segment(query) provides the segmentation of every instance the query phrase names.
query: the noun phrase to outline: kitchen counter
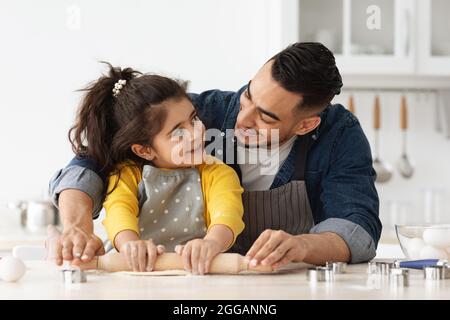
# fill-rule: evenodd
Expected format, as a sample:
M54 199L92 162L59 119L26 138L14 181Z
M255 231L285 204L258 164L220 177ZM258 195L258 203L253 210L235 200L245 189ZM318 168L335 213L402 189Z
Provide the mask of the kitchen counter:
M0 256L8 254L14 247L18 245L35 246L45 246L46 233L30 233L22 229L16 228L8 228L4 227L0 229Z
M17 283L0 282L0 299L161 299L165 300L176 299L206 299L221 300L234 299L238 300L245 299L355 299L450 299L450 280L444 280L440 282L424 281L422 271L411 270L409 287L393 288L386 284L379 286L368 280L367 264L348 265L347 274L337 275L335 283L309 283L306 277L306 264L294 264L276 274L211 275L203 276L135 276L94 271L89 271L87 275L87 282L80 284L64 285L58 267L47 261L27 261L27 274Z

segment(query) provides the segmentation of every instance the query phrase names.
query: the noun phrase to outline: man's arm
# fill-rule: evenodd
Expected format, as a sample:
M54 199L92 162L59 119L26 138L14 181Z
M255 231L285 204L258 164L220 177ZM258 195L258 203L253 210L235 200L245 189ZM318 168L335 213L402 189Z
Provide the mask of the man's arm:
M54 258L57 265L62 265L63 260L67 260L72 261L72 264L76 265L82 262L87 262L97 255L101 255L105 253L103 243L98 237L94 235L93 229L92 212L92 200L87 194L81 191L73 189L67 189L60 194L59 201L59 206L60 216L63 226L63 233L59 236L49 233L49 237L47 240L47 248L52 251L49 255Z
M91 260L96 255L104 254L104 249L102 241L94 235L92 218L96 216L102 207L103 195L103 180L95 171L95 166L89 159L79 158L74 158L69 165L57 172L50 181L49 188L49 192L53 202L59 209L61 219L63 227L63 234L55 237L54 233L50 232L47 241L49 251L49 256L56 258L56 264L61 265L63 260L71 260L75 265L81 262L81 259L86 262Z
M357 119L350 113L346 122L337 135L331 151L331 158L330 167L322 182L322 192L320 196L324 213L324 219L310 230L310 233L316 233L333 232L340 236L346 243L350 250L350 263L358 263L371 260L376 254L376 247L381 234L382 225L379 216L379 200L375 184L376 174L372 166L373 162L369 143Z
M49 194L55 206L59 207L59 195L65 191L63 190L72 189L79 190L87 194L91 198L93 211L92 209L91 215L96 218L101 210L104 197L104 188L106 179L93 161L87 158L78 157L74 157L66 167L58 171L51 179L49 185Z

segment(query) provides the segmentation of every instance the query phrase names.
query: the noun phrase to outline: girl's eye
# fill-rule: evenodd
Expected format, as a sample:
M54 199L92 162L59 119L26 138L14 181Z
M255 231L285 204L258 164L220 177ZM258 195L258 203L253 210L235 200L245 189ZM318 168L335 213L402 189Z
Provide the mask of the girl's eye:
M179 128L177 129L175 129L172 133L172 137L183 137L185 133L185 129Z

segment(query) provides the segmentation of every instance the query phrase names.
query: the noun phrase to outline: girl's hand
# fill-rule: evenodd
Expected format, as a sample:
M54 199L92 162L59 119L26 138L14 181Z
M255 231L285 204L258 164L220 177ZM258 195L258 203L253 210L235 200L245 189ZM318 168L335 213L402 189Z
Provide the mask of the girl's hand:
M136 272L138 271L142 272L147 271L149 272L152 271L156 260L157 256L164 252L164 246L160 245L156 246L152 240L136 240L127 242L120 247L120 252L125 258L127 262L130 269Z
M190 272L194 274L198 274L202 275L209 272L210 265L213 258L219 254L222 250L222 245L218 241L211 239L195 239L188 242L184 245L179 245L175 247L175 252L182 256L182 258L185 270Z

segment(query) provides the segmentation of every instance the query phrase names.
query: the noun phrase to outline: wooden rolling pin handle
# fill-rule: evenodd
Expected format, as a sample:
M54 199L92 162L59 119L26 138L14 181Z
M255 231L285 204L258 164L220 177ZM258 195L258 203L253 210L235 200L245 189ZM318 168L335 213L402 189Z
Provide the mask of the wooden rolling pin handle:
M269 266L265 266L259 265L255 267L250 267L242 255L230 253L223 253L215 257L212 262L210 268L210 274L236 274L242 271L271 272L274 270ZM106 255L97 257L90 262L81 264L80 267L83 270L87 270L96 269L110 272L131 271L125 259L118 253L110 253ZM184 270L184 268L181 256L175 253L165 253L157 257L153 271L178 270Z
M402 95L401 100L400 119L400 126L402 130L407 130L408 126L408 121L407 104L407 100L405 95Z
M355 110L354 101L353 95L350 95L349 98L348 105L348 109L351 113L355 114Z
M380 100L378 95L377 94L375 98L374 109L374 129L378 130L381 126L381 113Z

